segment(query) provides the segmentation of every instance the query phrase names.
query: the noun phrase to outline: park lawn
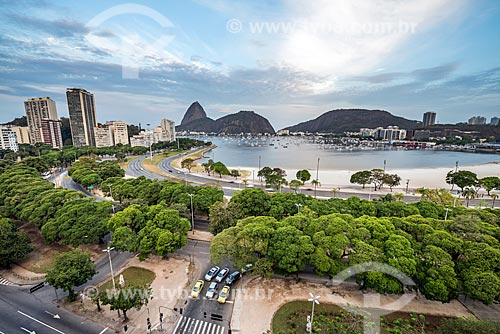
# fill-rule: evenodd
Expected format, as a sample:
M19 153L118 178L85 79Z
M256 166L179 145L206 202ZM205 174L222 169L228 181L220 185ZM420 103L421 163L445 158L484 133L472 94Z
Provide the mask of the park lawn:
M282 332L292 331L295 333L306 333L306 317L311 314L311 302L305 301L293 301L283 305L280 309L277 310L272 319L272 328L273 332ZM439 334L438 327L446 317L430 315L425 315L425 329L427 334ZM317 315L332 317L342 309L338 306L333 304L327 304L323 303L315 306L315 320ZM397 319L403 319L408 320L412 316L408 313L402 312L395 312L384 317L387 321L392 322Z
M155 273L149 270L142 268L133 266L127 268L120 273L115 276L115 283L118 288L120 274L123 274L125 282L125 286L147 286L151 284L156 277ZM111 280L111 278L104 283L100 287L101 291L107 290L111 290L113 287Z

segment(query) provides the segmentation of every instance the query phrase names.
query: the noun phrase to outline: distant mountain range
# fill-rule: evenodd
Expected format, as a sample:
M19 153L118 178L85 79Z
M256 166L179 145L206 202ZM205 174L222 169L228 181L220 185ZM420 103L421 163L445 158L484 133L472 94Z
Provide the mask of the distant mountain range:
M337 133L350 132L356 132L363 128L371 128L393 126L398 126L404 129L413 129L422 124L418 121L410 120L401 117L395 116L388 112L383 110L351 109L335 109L327 112L314 119L284 128L292 132L308 132L312 133L319 132Z
M275 134L275 130L267 119L257 114L253 111L241 111L237 113L227 115L216 120L209 118L201 105L196 101L190 105L183 118L180 125L176 127L176 131L189 131L224 134L233 134L248 133L257 134L264 133Z

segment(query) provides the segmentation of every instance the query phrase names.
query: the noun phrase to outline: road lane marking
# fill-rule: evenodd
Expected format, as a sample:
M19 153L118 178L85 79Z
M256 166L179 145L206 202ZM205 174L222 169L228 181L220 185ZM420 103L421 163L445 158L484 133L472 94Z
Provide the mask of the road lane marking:
M195 325L192 332L194 334L198 333L197 332L197 328L199 324L199 321L201 321L197 319L195 323Z
M193 318L188 318L185 324L184 329L182 333L183 334L185 334L187 330L192 319Z
M102 334L109 328L107 327L103 329L99 334Z
M198 252L201 254L210 255L210 253L208 252L200 252L202 251Z
M173 334L174 334L178 331L177 330L184 318L184 316L181 316L178 322L177 323L177 324L174 329Z
M30 316L23 312L18 310L17 312L24 316L37 322L45 326L46 327L51 329L61 334L65 334L65 333L43 322L37 319Z
M23 327L20 327L22 330L30 334L36 334L36 332L35 331L31 331Z

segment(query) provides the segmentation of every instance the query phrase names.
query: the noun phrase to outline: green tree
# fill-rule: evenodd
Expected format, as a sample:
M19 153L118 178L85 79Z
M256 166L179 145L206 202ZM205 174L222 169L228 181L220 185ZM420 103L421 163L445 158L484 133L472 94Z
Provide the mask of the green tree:
M401 180L401 177L396 174L385 174L383 177L383 183L389 186L391 192L392 192L392 188L399 185Z
M350 182L350 183L363 185L362 186L364 190L366 185L366 184L370 184L372 175L371 171L365 170L367 171L359 171L351 175Z
M469 206L470 199L476 198L477 192L474 188L470 187L468 187L463 189L462 188L462 193L466 199L467 200L466 205L468 208Z
M480 269L472 268L463 273L464 281L464 289L467 295L476 300L482 301L487 304L491 304L496 299L500 298L500 279L497 274L491 271L484 272L479 270Z
M309 171L305 169L301 170L298 170L296 174L296 178L302 182L302 184L304 184L311 179L311 175Z
M292 180L289 182L289 186L294 192L296 194L298 190L303 183L299 180Z
M181 163L181 167L184 168L188 169L189 172L191 172L191 169L196 165L195 161L191 158L185 158L187 159L183 159Z
M385 176L384 170L380 169L373 169L369 172L371 172L371 175L370 182L374 184L374 191L377 191L377 189L381 189L382 185L384 184L384 180Z
M218 161L219 162L215 162L211 167L211 170L215 173L219 174L219 176L221 179L222 175L230 175L230 172L226 166L222 162Z
M446 182L449 184L453 185L457 185L460 189L460 191L463 191L465 187L474 187L478 186L479 182L476 174L470 171L463 170L461 171L454 172L452 171L448 172L446 176Z
M479 179L479 182L480 186L484 188L487 192L488 196L490 196L490 192L495 189L496 189L500 190L500 177L491 176L490 177L486 177Z
M439 333L444 334L496 334L500 333L500 322L492 320L478 320L470 318L447 318L449 319L444 319L442 323L439 328Z
M100 299L103 305L109 305L111 310L117 310L122 311L124 317L124 321L128 321L127 313L130 309L135 308L138 310L143 306L148 304L152 292L151 288L142 286L129 286L124 288L121 288L114 293L110 291L104 291L100 293Z
M230 171L230 175L236 179L241 176L240 172L238 170L234 169Z
M74 291L74 287L84 284L96 274L95 265L88 254L79 249L75 249L68 252L60 254L55 260L53 267L47 272L46 281L53 287L62 289L69 292L68 300L72 301L76 299Z
M8 267L12 261L23 259L27 255L32 251L29 238L23 231L18 231L14 223L10 219L4 218L0 218L0 267Z

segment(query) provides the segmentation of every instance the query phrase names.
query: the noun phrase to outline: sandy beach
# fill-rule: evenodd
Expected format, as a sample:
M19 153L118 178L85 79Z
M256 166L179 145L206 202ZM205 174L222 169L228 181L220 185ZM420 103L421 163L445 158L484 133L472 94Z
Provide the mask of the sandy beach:
M445 181L446 174L452 169L446 167L439 168L427 168L405 169L387 169L386 172L392 174L397 174L402 178L401 185L397 188L401 189L406 187L406 181L409 180L409 189L415 189L420 187L433 188L447 188L451 187ZM319 169L319 178L322 188L347 187L351 187L356 186L349 182L351 175L360 170L323 170ZM468 170L477 174L479 178L490 176L496 176L500 177L500 163L488 163L479 165L465 166L460 166L458 170ZM249 178L250 182L253 178L257 181L257 168L233 167L229 167L229 169L236 169L238 168L250 171L250 175L255 175ZM286 169L288 181L293 180L298 169ZM316 170L309 170L312 179L316 179Z

